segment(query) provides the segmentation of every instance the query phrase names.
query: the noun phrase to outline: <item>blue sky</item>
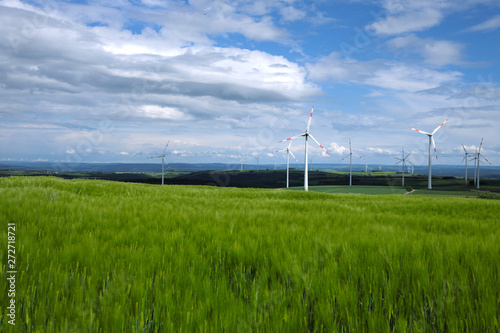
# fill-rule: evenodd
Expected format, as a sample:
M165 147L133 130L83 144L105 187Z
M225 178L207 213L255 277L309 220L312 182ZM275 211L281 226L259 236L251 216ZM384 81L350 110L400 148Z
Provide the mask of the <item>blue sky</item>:
M159 154L170 139L167 161L194 163L211 162L238 163L242 157L249 163L255 163L254 157L263 154L260 163L274 163L272 151L286 148L279 140L302 133L305 129L311 107L316 105L310 132L332 154L326 157L319 147L312 146L310 153L316 163L336 163L348 153L348 142L351 137L354 152L364 157L369 164L393 164L403 148L411 154L413 164L427 164L428 137L410 130L409 126L430 132L446 119L450 119L435 136L439 159L433 163L460 164L463 156L462 143L472 152L484 136L483 153L495 166L500 159L500 2L491 0L443 0L437 1L369 0L307 1L283 0L249 1L161 1L157 0L111 1L32 1L2 0L0 8L0 161L107 162L151 162L147 157ZM291 148L303 163L303 141L295 140Z

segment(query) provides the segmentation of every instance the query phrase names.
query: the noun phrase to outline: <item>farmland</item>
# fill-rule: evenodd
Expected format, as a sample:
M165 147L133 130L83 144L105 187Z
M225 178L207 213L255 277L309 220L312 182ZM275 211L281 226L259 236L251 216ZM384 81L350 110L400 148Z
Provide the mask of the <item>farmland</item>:
M500 245L499 200L391 195L353 195L260 189L223 188L200 186L160 186L82 179L66 180L53 177L12 177L0 179L0 216L3 226L14 222L17 227L17 323L14 331L67 332L128 331L163 332L277 331L285 332L324 331L332 332L389 331L439 332L449 331L494 332L500 330L500 268L498 264ZM1 297L0 303L2 314L1 329L9 332L6 315L7 297ZM1 275L6 278L6 251L1 250ZM2 241L7 238L7 227L0 229Z

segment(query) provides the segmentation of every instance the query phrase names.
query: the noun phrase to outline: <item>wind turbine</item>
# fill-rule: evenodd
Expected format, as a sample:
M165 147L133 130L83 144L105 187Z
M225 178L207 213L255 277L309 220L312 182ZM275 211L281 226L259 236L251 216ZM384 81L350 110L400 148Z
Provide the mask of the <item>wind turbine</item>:
M241 168L240 166L240 171L244 170L243 169L243 163L244 159L242 158L240 158Z
M291 154L296 161L298 165L299 163L297 159L293 154L290 149L293 141L291 139L289 146L285 149L280 151L284 151L285 151L287 155L286 154L287 164L287 174L286 187L289 188L289 155ZM279 152L279 151L276 151L276 153Z
M434 139L433 136L449 119L449 118L442 123L431 133L426 132L410 127L409 128L423 134L427 135L429 138L429 157L428 178L428 189L432 189L431 162L431 144L434 148L434 149L436 156L436 160L437 158L437 152Z
M364 158L352 152L351 145L351 141L349 137L349 147L350 153L339 161L343 161L345 158L350 157L350 182L349 186L352 186L352 155L355 155L360 158L364 160Z
M481 161L480 159L481 157L487 162L491 165L491 163L481 154L481 150L483 141L483 139L482 137L481 143L477 152L477 189L481 188L480 187L480 165Z
M468 186L468 176L467 165L468 157L472 157L471 156L467 151L464 145L462 144L463 149L465 153L465 155L462 161L465 161L465 183L466 189Z
M162 158L162 185L164 185L164 172L165 156L165 152L169 144L169 140L166 145L164 149L163 154L158 156L148 157L149 158ZM167 162L167 165L170 169L170 167Z
M396 165L402 162L402 186L404 186L404 180L405 166L407 161L406 161L408 157L411 153L408 153L405 158L404 152L404 148L402 148L402 158L395 158L399 161L393 165ZM409 160L408 163L412 164Z
M314 105L313 104L311 111L310 116L307 127L305 133L286 139L279 141L278 143L295 139L301 137L305 137L305 158L304 179L304 191L308 191L308 139L309 137L317 144L329 155L330 155L328 151L309 133L309 130L311 122L314 109Z
M259 156L254 157L257 161L257 173L259 169L259 160L262 155L262 153L258 155Z

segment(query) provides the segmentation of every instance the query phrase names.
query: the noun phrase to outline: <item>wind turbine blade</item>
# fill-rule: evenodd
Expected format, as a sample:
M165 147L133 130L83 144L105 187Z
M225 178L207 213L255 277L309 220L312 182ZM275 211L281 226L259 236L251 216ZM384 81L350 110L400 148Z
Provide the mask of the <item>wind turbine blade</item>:
M461 144L466 155L467 154L468 154L466 150L464 145L462 144Z
M483 156L485 155L480 154L481 157L483 157L483 159L491 165L493 164L485 157Z
M164 155L167 148L169 144L170 140L169 140L166 145L164 149L163 154Z
M292 152L290 150L289 152L296 161L298 165L299 163L299 162Z
M152 157L147 157L150 158L163 158L163 156L154 156Z
M436 128L432 133L432 135L436 133L449 119L449 118L447 119Z
M427 135L431 135L430 133L419 130L411 127L408 127L411 129L420 133Z
M346 156L339 161L342 161L348 157L352 155L350 154Z
M277 143L280 143L293 140L300 137L305 136L305 132L304 134L302 134L295 136L285 139L282 140Z
M436 155L436 159L438 159L436 147L435 142L433 136L431 136L431 140L434 148L434 151Z
M408 163L413 164L411 161L405 161Z
M310 131L309 130L312 118L314 109L314 103L311 110L310 116L307 127L306 132Z
M485 138L482 138L479 148L478 153L479 156L482 147L483 139Z
M351 153L354 155L355 155L360 158L364 160L365 160L363 157L355 153Z
M317 145L318 143L318 147L319 145L323 150L324 151L329 155L331 154L316 140L313 136L309 134L309 136Z
M405 161L411 153L409 153L405 156L407 157L404 157Z
M163 156L162 155L163 162L167 165L170 170L171 168L167 162L166 161L165 157Z

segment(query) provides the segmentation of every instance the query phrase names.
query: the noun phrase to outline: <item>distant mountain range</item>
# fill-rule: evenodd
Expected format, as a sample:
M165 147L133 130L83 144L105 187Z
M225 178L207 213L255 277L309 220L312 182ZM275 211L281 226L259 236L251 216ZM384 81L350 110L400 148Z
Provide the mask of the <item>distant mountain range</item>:
M108 172L137 173L141 172L148 173L152 173L161 172L161 163L156 164L146 163L63 163L41 162L5 161L0 163L0 170L25 170L79 172ZM228 170L239 170L241 166L239 163L234 164L214 163L202 163L198 164L186 163L171 163L170 168L174 170L183 171ZM464 166L454 165L432 165L432 172L434 176L444 176L463 177L465 171ZM311 170L349 171L349 164L324 164L314 163L308 167ZM480 178L500 178L500 167L494 166L480 166ZM381 166L381 171L400 172L402 166L386 165L372 165L368 164L368 173L378 172ZM414 173L419 174L427 174L428 166L414 166ZM353 166L353 172L358 172L365 171L365 164L357 164ZM274 164L260 164L258 168L262 170L269 169L274 169ZM252 169L258 169L256 164L243 164L243 169L247 170ZM469 177L473 177L473 168L469 164L468 171ZM286 169L286 164L278 164L277 169ZM299 165L297 169L303 168L303 165ZM164 167L168 170L167 166Z

